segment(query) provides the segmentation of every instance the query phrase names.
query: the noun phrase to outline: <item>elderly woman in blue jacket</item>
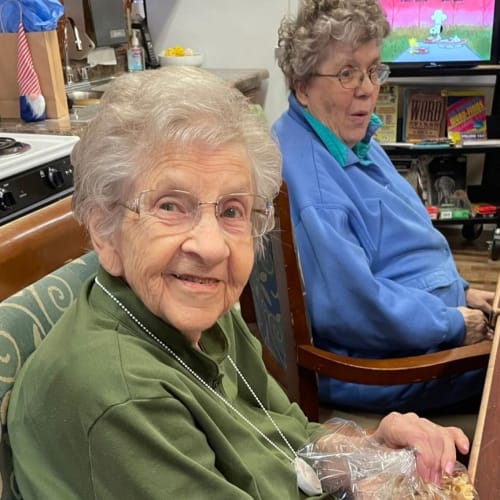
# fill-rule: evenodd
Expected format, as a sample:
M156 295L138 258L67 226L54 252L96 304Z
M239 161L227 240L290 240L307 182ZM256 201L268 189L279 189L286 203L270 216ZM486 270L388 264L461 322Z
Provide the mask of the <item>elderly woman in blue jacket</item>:
M400 176L382 148L372 137L381 122L373 113L380 87L389 77L389 68L381 63L380 46L390 28L378 0L305 0L296 18L284 18L279 32L282 51L279 62L290 87L289 108L273 126L283 156L283 175L289 191L294 232L304 276L307 304L315 342L319 347L341 354L371 358L385 358L423 354L479 341L489 333L485 316L491 309L493 293L473 289L459 276L447 241L433 226L421 201L410 185ZM479 400L484 378L483 370L443 380L407 386L364 386L324 379L320 384L320 396L323 401L358 409L383 412L389 409L428 411L470 400Z

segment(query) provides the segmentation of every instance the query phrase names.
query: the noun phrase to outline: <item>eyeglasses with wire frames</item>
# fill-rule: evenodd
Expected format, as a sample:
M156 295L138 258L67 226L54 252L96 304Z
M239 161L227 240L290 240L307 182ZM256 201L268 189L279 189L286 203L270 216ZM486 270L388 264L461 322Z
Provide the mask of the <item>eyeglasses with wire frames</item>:
M216 217L220 226L225 233L237 237L251 236L259 237L274 227L274 212L272 202L262 196L249 193L232 193L219 196L214 202L202 202L189 192L181 190L147 190L140 193L138 197L122 206L140 215L138 217L149 216L154 217L163 223L168 233L172 235L188 232L198 224L201 218L201 207L206 205L214 207Z
M336 74L311 73L311 76L318 77L330 77L337 78L344 89L354 89L362 85L366 75L368 75L368 77L373 84L378 86L383 84L388 80L390 73L390 67L385 64L378 64L368 69L366 72L357 67L351 67L349 66L342 69Z

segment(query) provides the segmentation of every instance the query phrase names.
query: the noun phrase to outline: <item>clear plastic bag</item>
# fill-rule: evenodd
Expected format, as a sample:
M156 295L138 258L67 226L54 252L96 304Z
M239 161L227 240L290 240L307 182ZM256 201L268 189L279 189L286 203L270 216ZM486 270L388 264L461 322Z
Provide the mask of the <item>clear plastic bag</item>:
M298 451L298 455L309 463L316 472L321 482L324 492L334 493L339 500L385 500L389 499L408 500L479 500L479 496L471 484L465 467L457 461L453 475L443 477L440 485L424 481L416 473L416 460L413 450L405 449L394 450L386 448L368 437L364 430L352 421L334 418L325 423L308 444Z
M56 29L57 23L59 19L64 13L64 6L57 0L0 0L0 31L8 33L17 33L20 19L20 13L22 13L22 22L26 32L31 32L50 31Z

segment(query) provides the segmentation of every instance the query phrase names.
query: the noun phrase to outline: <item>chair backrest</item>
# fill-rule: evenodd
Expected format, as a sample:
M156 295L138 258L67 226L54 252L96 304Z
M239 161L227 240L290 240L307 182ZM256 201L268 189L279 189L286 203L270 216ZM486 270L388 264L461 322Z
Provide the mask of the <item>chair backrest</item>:
M79 225L73 217L71 206L71 196L67 196L45 207L39 209L4 225L0 226L0 268L1 272L0 287L0 301L58 268L68 261L85 253L88 248L88 238L85 229Z
M83 282L97 270L98 264L97 255L92 251L70 262L11 296L0 303L0 413L1 423L0 446L0 500L9 500L20 497L16 490L12 466L12 457L8 442L8 435L6 423L8 404L13 384L20 369L28 357L37 347L63 313L75 300Z
M302 276L298 259L296 255L290 214L287 186L283 183L279 194L274 203L275 213L275 228L266 239L263 255L257 257L241 303L243 316L253 332L259 339L263 347L263 358L269 371L285 390L289 398L299 404L308 418L315 421L319 420L319 407L317 381L317 374L314 370L304 369L298 361L299 346L313 346L313 341L306 310Z
M264 256L256 259L248 285L245 289L240 303L243 317L263 345L263 357L269 371L285 389L290 399L298 402L309 419L318 421L320 409L317 390L317 375L335 378L348 382L377 385L409 384L447 376L487 366L492 341L485 341L469 346L465 346L425 355L402 358L378 359L364 359L338 355L321 350L314 346L306 311L300 266L295 252L286 184L284 184L275 202L276 226L267 241Z
M297 343L311 343L309 329L302 292L302 284L294 249L288 207L282 209L281 205L289 202L285 185L275 202L275 229L265 238L263 254L257 257L247 286L240 300L243 316L252 331L259 339L263 347L263 357L269 372L278 380L292 401L301 403L301 396L299 372L296 357ZM305 337L298 340L297 336ZM314 378L314 393L316 391Z

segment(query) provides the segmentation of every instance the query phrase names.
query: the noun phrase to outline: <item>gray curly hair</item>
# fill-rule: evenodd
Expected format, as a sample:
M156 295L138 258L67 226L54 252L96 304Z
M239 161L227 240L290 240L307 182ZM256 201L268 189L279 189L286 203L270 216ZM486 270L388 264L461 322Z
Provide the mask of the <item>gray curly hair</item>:
M325 57L326 49L332 41L347 43L355 48L374 39L379 45L390 32L390 27L383 10L377 0L303 0L300 7L296 18L288 16L282 20L278 33L278 44L282 49L279 57L278 63L286 78L289 88L294 89L298 83L307 83L312 73L316 72Z
M161 151L168 143L187 147L196 142L215 148L231 144L241 145L247 153L251 167L255 193L272 200L278 192L281 181L281 160L278 147L271 137L265 121L250 107L246 98L238 91L216 76L199 68L185 67L166 67L157 70L126 74L117 78L103 96L98 113L73 149L71 159L74 170L74 183L73 208L75 218L88 229L92 213L98 213L98 222L93 229L103 237L109 237L119 226L123 216L123 204L131 196L135 181L149 169L155 151ZM258 250L263 246L260 238L255 244Z

